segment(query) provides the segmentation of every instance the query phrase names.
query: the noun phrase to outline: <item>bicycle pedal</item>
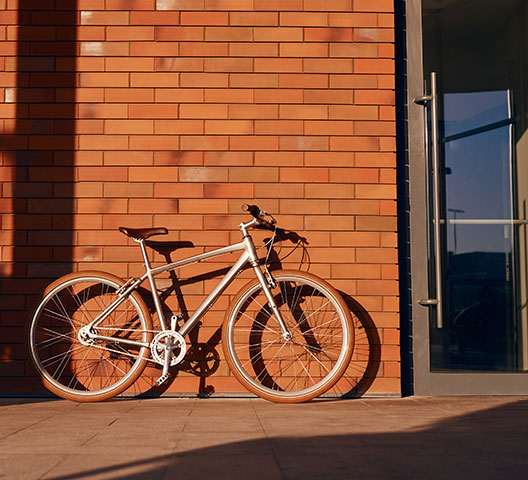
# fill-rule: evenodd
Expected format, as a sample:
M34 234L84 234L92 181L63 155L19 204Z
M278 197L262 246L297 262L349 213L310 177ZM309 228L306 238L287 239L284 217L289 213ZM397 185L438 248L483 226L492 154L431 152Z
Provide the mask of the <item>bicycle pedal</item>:
M158 378L158 379L156 382L156 386L160 386L167 382L171 376L170 373L167 373Z

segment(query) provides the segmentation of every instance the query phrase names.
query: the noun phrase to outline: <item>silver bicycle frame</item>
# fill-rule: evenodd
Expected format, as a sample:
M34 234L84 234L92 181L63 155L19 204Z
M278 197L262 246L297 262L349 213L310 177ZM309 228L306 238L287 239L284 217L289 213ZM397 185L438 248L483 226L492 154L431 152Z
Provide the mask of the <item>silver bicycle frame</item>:
M200 320L234 279L248 263L250 263L262 287L271 308L276 316L284 335L288 335L289 333L271 292L267 281L259 266L259 259L252 238L248 233L247 229L257 224L257 219L246 224L242 223L239 226L243 236L243 241L239 243L190 257L152 269L148 256L144 240L137 241L140 245L144 261L146 272L141 278L127 282L123 291L119 293L119 298L105 310L85 328L89 331L103 322L105 318L118 308L135 289L148 278L151 289L151 293L159 320L162 332L168 330L163 313L160 298L155 283L154 277L159 274L172 271L185 266L201 262L219 256L240 251L244 251L239 258L202 303L178 331L184 337ZM93 333L91 338L133 345L141 347L149 347L149 343L132 340L105 336Z

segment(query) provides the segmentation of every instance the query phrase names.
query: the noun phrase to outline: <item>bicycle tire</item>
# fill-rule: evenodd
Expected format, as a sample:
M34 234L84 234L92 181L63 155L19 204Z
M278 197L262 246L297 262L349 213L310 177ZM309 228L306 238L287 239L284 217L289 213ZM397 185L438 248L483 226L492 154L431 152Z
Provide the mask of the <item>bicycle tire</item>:
M308 401L328 391L342 376L350 362L354 344L354 328L350 312L345 302L335 289L325 281L312 274L298 271L281 270L272 273L277 287L272 289L272 293L290 332L294 337L290 340L285 340L277 320L273 316L264 295L262 287L256 279L245 285L234 298L226 314L222 329L222 342L226 359L233 374L248 390L265 399L281 403L295 403Z
M79 330L93 319L117 298L117 291L125 283L123 279L105 272L85 271L65 275L47 287L31 318L29 329L29 352L34 365L45 387L60 397L79 402L91 402L105 400L125 391L141 374L145 367L150 352L148 347L138 347L98 340L81 342ZM152 322L147 306L138 292L133 291L124 302L97 327L100 334L108 337L132 339L150 343L152 336Z

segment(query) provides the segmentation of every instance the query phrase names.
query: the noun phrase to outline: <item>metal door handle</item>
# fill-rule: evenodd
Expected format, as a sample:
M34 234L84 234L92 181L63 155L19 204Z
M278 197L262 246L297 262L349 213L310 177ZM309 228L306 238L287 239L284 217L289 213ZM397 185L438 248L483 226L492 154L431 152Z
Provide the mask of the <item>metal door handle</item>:
M433 182L433 231L433 238L435 274L435 279L436 283L435 287L436 298L420 300L418 303L425 306L436 306L437 319L436 317L437 328L443 328L442 295L442 266L440 253L441 243L440 218L440 187L439 164L439 144L438 121L438 108L437 79L436 72L431 72L430 76L431 84L431 91L430 95L419 96L414 99L414 103L430 108L431 118L431 141L432 147L431 151Z

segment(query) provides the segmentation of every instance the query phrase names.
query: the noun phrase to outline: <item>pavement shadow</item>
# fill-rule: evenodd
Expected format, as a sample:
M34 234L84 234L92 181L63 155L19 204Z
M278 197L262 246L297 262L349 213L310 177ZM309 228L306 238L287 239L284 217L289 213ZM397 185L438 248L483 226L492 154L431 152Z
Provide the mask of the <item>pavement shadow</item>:
M349 416L338 421L350 423L347 429L336 425L336 429L363 432L351 435L315 435L308 437L271 437L255 440L231 443L104 467L92 467L76 474L48 477L57 480L68 480L88 478L130 478L134 479L205 478L298 479L344 478L381 479L491 479L528 478L528 457L525 452L528 427L528 399L488 409L427 424L434 414L427 415L422 407L417 413L418 417L412 415L413 403L387 405L389 410L380 412L376 422L372 424L373 411L358 410L356 417L351 407ZM411 426L419 423L428 425L418 428ZM396 419L399 412L404 419ZM288 419L284 416L283 421L288 425Z

